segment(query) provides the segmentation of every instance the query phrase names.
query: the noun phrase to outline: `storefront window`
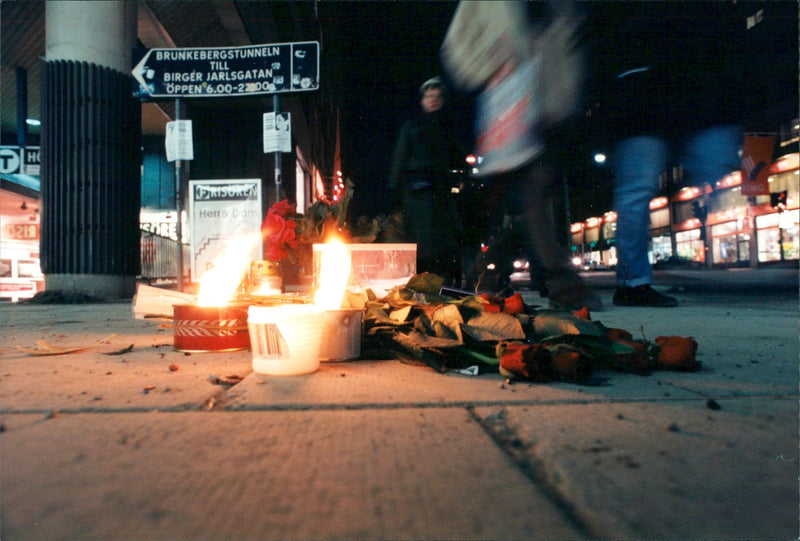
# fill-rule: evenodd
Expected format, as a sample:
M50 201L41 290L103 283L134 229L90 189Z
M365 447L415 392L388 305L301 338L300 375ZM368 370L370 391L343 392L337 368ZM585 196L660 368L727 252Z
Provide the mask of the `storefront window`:
M669 226L669 209L667 207L650 212L650 229L660 228Z
M585 234L585 239L587 243L596 243L599 239L599 227L592 228L586 229Z
M758 256L759 262L765 262L785 260L798 260L799 256L798 248L800 247L800 230L798 226L798 218L800 218L800 211L792 210L781 213L773 213L756 217Z
M701 238L700 229L692 229L694 230L684 231L676 233L676 243L677 255L681 258L701 263L705 263L705 247Z
M672 256L672 245L670 236L665 235L653 237L651 240L651 250L649 254L651 264L664 260Z
M741 231L741 223L737 221L731 221L716 225L711 228L712 240L712 260L714 264L736 264L742 262L749 262L749 243L750 237L749 233Z
M610 241L616 238L616 226L617 226L616 222L610 222L602 224L602 238L608 241Z

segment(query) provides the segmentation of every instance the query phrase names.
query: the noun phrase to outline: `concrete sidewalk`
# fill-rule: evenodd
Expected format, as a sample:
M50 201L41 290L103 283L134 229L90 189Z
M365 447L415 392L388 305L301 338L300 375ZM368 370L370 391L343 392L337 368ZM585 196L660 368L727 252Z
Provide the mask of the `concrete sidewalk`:
M509 383L500 375L465 376L393 360L328 363L309 376L263 378L252 373L250 352L185 354L172 349L172 331L153 320L133 320L130 303L0 306L0 406L3 410L0 443L0 532L3 540L98 539L102 540L403 539L797 539L798 533L798 295L749 296L691 291L677 293L681 306L671 309L612 308L610 291L599 291L609 309L593 318L651 340L660 335L695 336L703 369L693 373L656 371L647 376L601 371L595 385ZM33 357L17 347L35 348L38 340L59 346L90 345L111 335L107 342L78 353ZM536 293L525 293L527 303L542 304Z

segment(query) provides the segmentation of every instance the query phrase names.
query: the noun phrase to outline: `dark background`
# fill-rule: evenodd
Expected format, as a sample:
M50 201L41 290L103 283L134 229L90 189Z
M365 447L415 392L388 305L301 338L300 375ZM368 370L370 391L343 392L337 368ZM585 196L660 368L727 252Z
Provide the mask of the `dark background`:
M592 158L597 150L608 152L619 131L604 113L614 98L613 78L631 65L658 62L673 75L672 86L628 104L645 115L659 111L653 122L690 126L713 105L752 132L774 132L778 124L798 117L797 2L788 1L766 2L577 2L578 10L587 18L581 45L586 54L586 82L581 114L569 123L566 135L554 150L563 158L563 171L570 185L571 221L583 220L611 209L611 167L597 167ZM342 163L357 185L353 212L373 215L387 209L384 193L394 141L402 122L419 111L418 86L427 79L442 72L437 54L457 4L453 2L320 2L321 27L329 29L323 39L329 50L321 52L338 56L344 92L340 103L342 123ZM447 107L469 147L472 137L472 95L450 91ZM547 3L530 2L528 7L532 21L547 16ZM746 19L762 9L763 21L747 30Z

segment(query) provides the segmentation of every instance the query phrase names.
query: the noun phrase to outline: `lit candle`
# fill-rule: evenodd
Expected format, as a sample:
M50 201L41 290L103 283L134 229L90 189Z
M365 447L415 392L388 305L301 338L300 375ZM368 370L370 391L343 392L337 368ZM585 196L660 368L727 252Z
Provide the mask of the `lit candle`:
M248 310L248 326L253 359L253 370L257 373L269 375L297 375L315 372L320 366L320 351L324 321L321 309L311 304L290 304L274 306L250 306Z

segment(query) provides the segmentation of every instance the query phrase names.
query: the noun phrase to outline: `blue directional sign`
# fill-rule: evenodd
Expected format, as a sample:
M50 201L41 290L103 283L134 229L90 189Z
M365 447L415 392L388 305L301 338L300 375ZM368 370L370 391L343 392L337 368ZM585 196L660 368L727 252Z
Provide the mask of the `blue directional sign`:
M131 72L138 86L134 90L134 96L141 98L220 97L253 95L315 90L319 88L319 42L300 42L294 43L265 44L241 47L148 49Z

